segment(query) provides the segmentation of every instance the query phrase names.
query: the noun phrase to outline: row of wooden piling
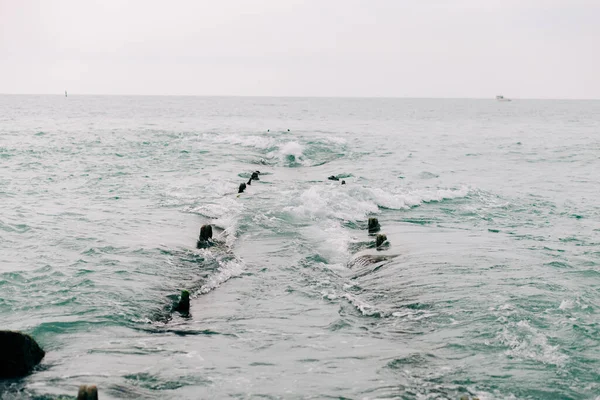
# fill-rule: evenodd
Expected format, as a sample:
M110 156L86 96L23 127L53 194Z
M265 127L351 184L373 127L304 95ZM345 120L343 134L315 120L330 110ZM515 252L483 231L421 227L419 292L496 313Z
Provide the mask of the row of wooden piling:
M381 227L379 223L377 218L369 218L368 221L368 231L370 234L374 234L380 231ZM377 234L376 237L375 243L375 247L379 249L379 248L387 242L387 236L384 234Z

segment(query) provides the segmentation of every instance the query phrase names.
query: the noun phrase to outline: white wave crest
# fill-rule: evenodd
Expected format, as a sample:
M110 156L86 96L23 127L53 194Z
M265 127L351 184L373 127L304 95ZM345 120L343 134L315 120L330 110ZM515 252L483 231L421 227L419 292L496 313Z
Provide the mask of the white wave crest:
M380 207L395 209L406 209L430 202L464 197L469 194L469 188L403 191L399 189L395 191L388 191L379 188L351 187L340 188L340 185L334 184L330 185L315 185L300 193L291 193L290 205L284 210L298 216L312 219L333 218L352 221L364 219L367 215L378 213Z
M219 269L217 273L208 278L206 282L202 285L198 291L198 294L205 294L217 288L222 284L230 279L241 275L244 271L245 267L243 262L239 260L235 259L230 261L225 262Z

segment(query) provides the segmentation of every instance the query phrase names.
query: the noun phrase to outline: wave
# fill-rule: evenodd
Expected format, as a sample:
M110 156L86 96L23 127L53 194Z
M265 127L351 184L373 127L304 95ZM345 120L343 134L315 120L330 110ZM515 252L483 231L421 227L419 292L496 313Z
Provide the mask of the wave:
M200 143L208 141L214 144L226 144L256 150L263 156L256 163L267 165L278 165L288 167L305 167L321 165L341 157L344 153L346 146L346 139L337 137L323 138L316 139L308 137L297 136L293 139L279 134L270 133L262 135L228 134L223 135L211 133L206 133L197 137Z
M243 273L245 269L245 265L242 261L238 259L231 260L222 262L217 272L205 280L204 284L198 289L197 294L205 294L217 288L227 281L231 279L239 276Z
M300 143L293 141L284 143L271 152L266 155L272 158L275 157L279 159L282 164L289 167L299 166L303 165L305 166L310 165L310 160L306 160L303 153L305 148Z
M331 218L349 221L363 220L367 215L379 213L381 208L398 210L407 209L427 203L466 197L472 190L466 186L458 189L431 189L409 190L398 188L390 191L379 188L371 188L358 186L341 188L336 184L329 184L325 185L314 185L298 194L297 192L289 193L291 206L286 206L285 210L298 216L314 219L319 218Z

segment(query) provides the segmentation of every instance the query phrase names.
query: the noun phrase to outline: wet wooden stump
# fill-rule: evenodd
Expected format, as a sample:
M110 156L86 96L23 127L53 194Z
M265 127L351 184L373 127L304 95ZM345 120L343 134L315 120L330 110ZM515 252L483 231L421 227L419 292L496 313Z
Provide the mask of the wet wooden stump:
M98 391L96 385L81 385L79 388L78 394L77 396L77 400L98 400Z
M369 233L374 233L379 231L380 229L381 228L377 218L369 218L368 221L368 229Z

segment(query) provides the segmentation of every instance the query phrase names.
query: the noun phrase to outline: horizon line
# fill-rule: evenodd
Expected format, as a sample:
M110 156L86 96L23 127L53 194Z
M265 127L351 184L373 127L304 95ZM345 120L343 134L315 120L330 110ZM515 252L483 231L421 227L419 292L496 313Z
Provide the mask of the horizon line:
M115 97L193 97L216 98L300 98L307 99L311 98L332 99L378 99L433 100L496 100L495 94L493 97L431 97L409 96L346 96L324 95L228 95L206 95L184 94L118 94L96 93L75 93L74 96L92 96ZM510 100L561 100L584 101L595 101L600 100L600 98L581 98L569 97L565 98L555 97L504 97ZM63 93L0 93L0 96L59 96L63 97Z

